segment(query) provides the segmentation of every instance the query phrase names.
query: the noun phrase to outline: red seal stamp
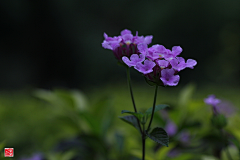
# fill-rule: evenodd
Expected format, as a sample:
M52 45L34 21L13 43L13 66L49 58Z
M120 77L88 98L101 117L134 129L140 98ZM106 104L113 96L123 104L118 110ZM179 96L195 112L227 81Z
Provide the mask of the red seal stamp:
M14 157L14 148L4 148L4 156L7 157Z

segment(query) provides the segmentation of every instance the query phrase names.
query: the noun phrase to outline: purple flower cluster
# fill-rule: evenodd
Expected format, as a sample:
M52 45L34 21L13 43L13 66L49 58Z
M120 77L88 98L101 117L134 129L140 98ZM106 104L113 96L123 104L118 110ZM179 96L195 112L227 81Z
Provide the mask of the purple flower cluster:
M144 37L143 36L139 37L137 32L136 36L133 36L129 30L124 30L121 32L121 36L115 37L108 37L106 33L104 33L105 40L103 41L102 45L104 48L113 50L115 57L121 62L125 63L129 67L133 67L140 72L145 76L147 80L155 84L160 85L176 86L180 80L180 76L176 74L182 70L186 68L193 68L197 63L194 59L188 59L185 63L185 59L177 56L182 52L182 48L180 46L176 46L172 47L172 50L167 49L162 45L157 44L152 46L153 47L148 48L148 44L150 44L152 40L152 36L148 36Z
M121 31L121 35L120 36L108 37L109 36L105 33L104 32L104 37L105 39L102 44L102 46L103 48L112 50L117 60L122 61L122 57L125 56L129 57L133 54L139 54L137 47L137 45L142 43L146 44L150 44L152 41L153 36L145 36L147 37L142 36L138 36L138 31L134 37L130 30L124 29L126 30ZM134 57L133 58L134 60Z

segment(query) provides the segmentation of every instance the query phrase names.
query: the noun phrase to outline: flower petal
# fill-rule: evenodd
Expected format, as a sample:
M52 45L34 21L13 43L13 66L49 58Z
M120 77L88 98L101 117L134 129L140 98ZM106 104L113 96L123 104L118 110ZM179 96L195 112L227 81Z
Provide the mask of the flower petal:
M174 75L175 72L174 69L163 69L161 72L161 78L160 78L164 84L164 85L175 86L177 85L180 79L180 76L178 75Z
M153 70L153 68L156 64L153 62L149 60L145 60L144 63L145 64L139 63L138 62L134 68L140 72L144 74L147 74L152 72Z
M131 34L126 34L122 36L123 41L127 44L128 44L132 43L133 35Z
M180 71L186 68L185 60L181 57L177 57L173 59L170 61L170 64L172 65L172 69L173 68L179 72Z
M144 39L144 43L149 44L153 41L152 40L153 36L152 35L150 36L146 36Z
M127 29L126 29L122 31L121 32L121 36L125 35L126 34L131 34L131 31Z
M137 55L138 54L135 54L131 55L130 60L129 59L129 58L125 56L123 57L122 58L123 62L129 66L129 67L136 66L137 63L140 63L144 61L145 57L143 54Z
M144 54L145 56L148 52L148 49L147 44L143 43L141 43L137 45L137 47L140 53Z
M182 52L182 48L179 46L176 46L172 47L172 53L175 57L181 53Z
M163 69L164 68L168 67L169 63L168 61L164 60L158 60L157 63L160 67L161 68Z
M194 67L197 63L197 61L192 59L188 59L186 63L186 67L193 69Z

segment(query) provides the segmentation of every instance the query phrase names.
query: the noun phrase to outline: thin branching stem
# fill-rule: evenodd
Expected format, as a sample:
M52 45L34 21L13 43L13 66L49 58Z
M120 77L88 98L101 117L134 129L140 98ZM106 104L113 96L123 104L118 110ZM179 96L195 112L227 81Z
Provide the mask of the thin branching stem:
M152 109L153 107L151 117L147 130L148 131L149 131L153 118L156 104L157 93L158 89L158 85L156 85L154 98L153 105Z
M130 91L132 101L135 113L137 113L137 109L135 103L132 89L131 80L129 66L127 69L127 78L128 84ZM138 123L139 128L142 135L144 132L142 130L139 120L136 118Z

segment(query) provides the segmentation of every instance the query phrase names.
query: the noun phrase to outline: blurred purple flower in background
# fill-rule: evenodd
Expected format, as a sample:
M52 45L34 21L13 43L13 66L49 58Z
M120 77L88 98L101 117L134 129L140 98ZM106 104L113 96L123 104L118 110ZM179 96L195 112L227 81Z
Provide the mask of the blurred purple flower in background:
M216 98L216 96L214 95L209 95L205 100L204 98L204 102L209 105L216 106L217 104L221 102L221 100Z
M180 150L176 148L172 149L169 151L167 155L169 156L167 157L173 158L178 156L181 155L181 150Z
M208 97L204 99L204 102L207 104L212 106L213 110L213 111L215 115L219 113L222 114L227 117L231 116L237 109L233 104L227 101L223 100L217 99L215 95L209 95Z
M165 129L169 136L172 136L176 134L178 129L176 124L170 120L168 120L165 126Z
M219 112L216 105L221 102L221 100L216 98L215 95L209 95L205 100L204 98L204 102L207 104L212 106L214 116L215 114L216 116Z
M231 102L223 100L221 100L221 102L216 105L217 109L219 112L219 113L223 114L227 117L228 117L234 114L235 112L236 114L237 109Z
M38 153L34 154L32 157L28 158L22 158L19 160L43 160L44 159L42 154Z
M179 135L179 140L185 144L188 142L190 142L190 133L187 131L182 131Z

